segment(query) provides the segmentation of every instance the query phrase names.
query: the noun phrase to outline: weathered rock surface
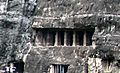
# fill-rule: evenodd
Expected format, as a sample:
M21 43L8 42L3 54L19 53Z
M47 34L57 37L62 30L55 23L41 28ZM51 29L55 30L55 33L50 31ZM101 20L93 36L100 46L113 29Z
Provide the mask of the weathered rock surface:
M74 63L73 61L69 59L69 60L65 62L71 65L69 66L68 70L68 73L84 73L85 71L84 67L85 67L87 60L90 61L92 57L93 59L93 63L89 64L88 67L92 68L87 71L90 73L95 73L99 72L97 71L99 68L100 72L108 72L105 70L106 68L107 67L103 66L107 64L102 64L97 67L97 66L90 67L97 61L101 63L105 63L102 61L107 61L112 62L112 67L109 69L113 70L111 71L117 73L118 71L118 66L115 66L119 64L118 59L119 61L119 32L119 18L120 20L119 10L120 2L117 0L57 0L45 0L43 1L39 0L35 14L36 14L32 27L35 28L77 28L82 29L86 28L90 28L94 27L95 29L95 31L93 37L93 42L94 40L96 44L96 48L94 49L90 49L90 48L86 50L85 48L79 48L80 51L74 52L74 54L80 55L78 56L79 57L75 59L73 58L77 57L71 53L65 54L63 55L64 57L62 58L62 55L59 55L58 58L60 57L60 59L65 59L70 58L72 57L74 60ZM47 58L48 61L46 66L42 65L41 69L42 68L46 67L45 68L50 65L52 61L51 60L51 55L47 55L49 56L46 55L49 54L50 49L45 48L47 52L47 53L44 54L47 56L43 58ZM54 62L55 63L59 63L60 61L57 62L57 59L52 59ZM78 49L78 47L74 47L76 48L72 48L72 51ZM54 58L57 56L55 55L52 57ZM43 53L40 53L40 55L43 55ZM62 61L62 65L64 62L65 61ZM65 56L69 54L67 57L67 58ZM68 52L68 50L64 51L67 52ZM82 53L82 55L81 55L78 54ZM53 52L56 53L57 51ZM63 48L66 49L66 47ZM41 49L40 47L39 49ZM89 58L87 57L91 57ZM72 69L71 67L72 65ZM101 67L102 65L102 69ZM42 72L44 72L43 70ZM61 48L62 50L62 47ZM83 50L80 50L81 49Z
M65 64L69 65L67 73L87 73L87 68L89 73L97 73L99 69L101 73L105 73L105 68L106 68L105 64L100 64L102 63L106 63L103 61L109 61L111 66L110 70L112 70L112 72L119 73L120 59L120 49L119 51L120 45L120 1L118 0L0 0L0 53L0 67L1 67L12 59L14 58L17 60L22 59L25 63L25 73L49 73L49 68L51 64ZM72 28L72 29L76 28L80 29L91 28L95 28L95 30L94 34L92 38L96 45L95 49L91 46L84 47L82 46L77 47L59 46L45 47L47 46L36 46L32 44L36 43L35 38L36 34L34 34L35 29L40 29L42 28ZM93 68L92 64L92 60L96 64L96 60L100 63L99 67L95 66ZM86 63L90 62L89 65Z
M0 0L0 52L1 50L0 57L0 65L1 65L0 67L2 67L3 64L7 64L7 62L12 61L10 60L14 59L18 60L23 58L24 56L25 53L26 55L28 48L29 50L28 46L30 43L31 36L32 28L31 30L32 22L32 17L31 14L25 14L27 15L23 14L27 12L27 10L26 9L28 5L27 1L23 0ZM34 7L33 4L32 6ZM29 17L30 15L31 17Z

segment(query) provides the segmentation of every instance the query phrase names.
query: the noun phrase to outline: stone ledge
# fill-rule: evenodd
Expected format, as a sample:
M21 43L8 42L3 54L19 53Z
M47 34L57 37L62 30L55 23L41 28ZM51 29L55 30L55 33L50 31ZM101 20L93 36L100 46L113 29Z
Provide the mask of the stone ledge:
M49 48L91 48L92 49L94 47L90 46L31 46L34 48L42 48L40 49Z

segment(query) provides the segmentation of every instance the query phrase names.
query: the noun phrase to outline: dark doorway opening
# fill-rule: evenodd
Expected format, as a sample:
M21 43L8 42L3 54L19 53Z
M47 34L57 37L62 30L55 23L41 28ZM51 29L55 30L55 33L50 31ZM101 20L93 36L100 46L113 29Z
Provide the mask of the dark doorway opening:
M19 73L23 73L24 71L24 64L23 60L20 59L20 60L14 63L15 67L16 67L16 71Z
M86 34L86 42L87 40L86 44L87 46L92 45L92 37L94 33L94 31L87 31Z
M59 38L58 44L63 46L64 44L64 31L59 31L58 34L58 40Z
M72 46L73 42L73 32L72 31L68 31L67 34L67 46Z
M9 65L12 63L16 69L15 70L16 73L23 73L24 71L24 63L22 59L19 60L9 61L8 64Z
M76 43L78 45L83 46L83 41L84 37L83 39L84 32L82 31L77 31L76 34L76 40L77 38Z

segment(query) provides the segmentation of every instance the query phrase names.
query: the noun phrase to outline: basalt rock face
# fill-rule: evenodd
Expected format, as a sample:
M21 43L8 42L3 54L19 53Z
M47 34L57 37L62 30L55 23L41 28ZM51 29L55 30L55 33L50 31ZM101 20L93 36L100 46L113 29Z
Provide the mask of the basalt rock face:
M54 27L58 28L56 27L63 28L79 28L84 26L93 25L97 25L95 24L107 18L108 17L109 19L109 15L113 16L111 14L115 15L119 14L119 4L120 2L117 0L110 0L112 1L106 0L96 0L98 1L94 0L61 0L63 1L59 0L60 1L54 0L47 0L41 1L43 0L38 0L38 3L37 8L35 13L37 17L36 17L35 21L39 21L39 23L37 24L33 24L33 27L37 27L35 28L42 27L47 27L45 28L53 27L54 29ZM116 21L115 18L114 20ZM106 14L108 15L105 15Z
M0 0L0 52L1 50L0 57L0 67L1 67L8 62L15 59L18 60L23 58L26 53L27 49L28 49L28 45L30 44L31 35L32 17L32 10L33 9L29 10L29 13L31 10L31 14L26 12L28 12L28 8L30 5L31 7L31 5L30 1L28 6L28 1L22 0ZM32 5L33 6L34 8L34 5Z
M62 46L58 47L56 46L52 47L48 47L44 46L40 47L40 45L36 45L33 46L34 50L32 49L28 58L31 61L27 60L26 64L29 66L25 67L28 69L28 72L33 73L29 71L32 67L34 69L33 72L40 73L51 73L49 69L51 68L50 65L55 64L60 64L69 65L68 68L67 73L99 73L113 72L118 73L119 65L119 44L120 38L119 40L120 33L119 29L120 25L119 19L120 19L119 13L120 9L119 10L120 4L119 6L120 2L119 0L47 0L41 1L43 0L38 0L37 5L38 3L35 13L36 17L35 15L34 21L32 26L36 32L37 29L48 28L54 28L59 29L57 28L72 29L82 29L95 28L94 33L92 38L93 44L91 48L91 46L83 47L85 46L80 47L76 46L77 47ZM36 37L34 37L34 44L38 44L39 42L38 38L36 43ZM33 64L33 61L36 61L37 58L37 62L34 62L34 65L30 66L29 63ZM32 35L36 35L40 33L37 32ZM34 60L32 60L32 55L34 58Z
M67 69L67 73L101 73L112 72L119 73L120 59L119 49L120 47L120 14L120 1L118 0L5 0L0 0L0 52L1 50L0 57L0 62L1 66L12 59L16 59L17 60L22 59L25 63L25 73L51 73L51 65L55 64L58 65L67 65L68 67ZM93 45L89 46L40 46L39 43L41 40L37 39L41 36L39 33L38 29L42 29L43 28L47 28L58 29L62 28L67 29L78 29L82 30L92 28L94 28L94 33L92 37Z

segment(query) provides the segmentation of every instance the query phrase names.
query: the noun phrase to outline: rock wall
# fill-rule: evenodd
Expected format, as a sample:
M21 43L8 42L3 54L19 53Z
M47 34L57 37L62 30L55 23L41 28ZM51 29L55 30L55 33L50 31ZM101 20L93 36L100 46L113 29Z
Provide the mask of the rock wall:
M72 29L76 28L80 29L91 28L95 28L95 31L93 36L92 39L95 44L95 48L93 43L93 48L90 49L90 47L88 48L84 47L80 48L77 47L73 48L72 46L72 49L71 53L63 54L58 55L53 55L57 52L58 53L57 54L64 48L65 52L71 52L65 49L67 49L67 48L71 49L70 47L61 47L60 51L58 52L56 51L59 49L56 49L60 47L53 47L55 49L50 49L46 47L42 46L46 49L44 49L38 46L34 46L37 47L38 47L37 49L35 47L33 51L32 49L30 53L30 56L27 58L33 61L36 60L35 58L40 58L36 61L39 62L35 65L31 66L34 70L38 70L40 73L49 73L49 71L48 71L51 64L51 62L55 64L69 64L68 71L67 73L106 73L111 72L118 73L119 71L119 34L120 36L119 28L120 24L119 19L120 18L119 11L120 1L116 0L47 0L41 1L43 0L38 0L38 4L36 10L34 20L32 27L36 30L37 27L37 29L48 28L72 28ZM38 69L37 69L38 67L36 65L40 65L42 66ZM35 50L38 50L38 48L40 49L41 51L37 51L35 53ZM32 60L31 56L35 56L34 57L34 60ZM47 52L45 53L40 52L42 51L43 50ZM49 54L52 54L53 56L52 58ZM74 62L73 60L67 58L70 58L74 59ZM27 64L29 64L29 60L28 59ZM26 67L29 69L30 65ZM74 50L77 50L77 52L74 52ZM53 51L53 53L49 52L52 51ZM62 60L64 59L68 59L66 60ZM78 55L81 54L83 55ZM77 54L77 58L76 56ZM59 58L59 62L58 60Z
M118 0L0 0L0 52L1 50L0 57L0 67L4 66L4 64L5 64L13 59L17 60L22 59L25 63L25 73L49 73L50 65L53 64L62 64L69 65L68 68L67 73L98 73L113 72L118 73L120 64L120 56L119 52L120 42L119 36L120 38L120 30L119 32L120 26L120 14L119 16L120 10L120 1ZM36 29L40 29L42 28L70 28L74 29L75 28L79 29L84 28L82 29L89 28L95 28L95 30L94 34L92 38L95 44L95 47L89 46L85 47L81 46L77 47L70 47L60 46L62 47L54 46L50 47L42 46L36 46L34 45L37 34L35 33ZM105 66L107 65L108 67ZM104 69L107 68L106 70Z
M26 55L28 48L29 50L28 46L30 43L31 39L32 27L31 29L32 23L32 13L34 12L28 13L27 14L28 10L28 9L29 6L33 7L32 6L34 7L34 5L31 6L30 4L32 4L28 2L30 1L22 0L0 0L0 52L1 50L0 55L0 67L2 67L10 61L12 60L16 60L23 59L24 55L25 53ZM29 12L33 10L32 9L30 10L29 11ZM29 3L29 5L27 4Z

